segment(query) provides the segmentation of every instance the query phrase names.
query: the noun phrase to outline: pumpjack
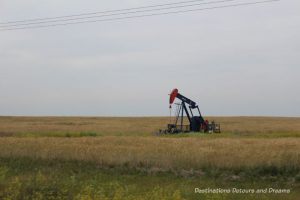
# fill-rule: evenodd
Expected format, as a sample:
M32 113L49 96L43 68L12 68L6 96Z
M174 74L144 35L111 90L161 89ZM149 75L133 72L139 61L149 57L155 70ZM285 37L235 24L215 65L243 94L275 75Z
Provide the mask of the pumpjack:
M170 95L169 99L170 111L171 109L175 99L179 99L179 103L175 103L177 107L175 119L175 122L167 125L167 129L163 131L161 129L159 133L163 133L167 134L168 133L173 134L187 132L191 132L214 133L221 133L220 124L214 122L214 121L210 122L202 117L199 107L195 102L179 93L177 88L173 89ZM184 125L184 122L187 117L187 119L189 124ZM195 109L198 114L194 115Z

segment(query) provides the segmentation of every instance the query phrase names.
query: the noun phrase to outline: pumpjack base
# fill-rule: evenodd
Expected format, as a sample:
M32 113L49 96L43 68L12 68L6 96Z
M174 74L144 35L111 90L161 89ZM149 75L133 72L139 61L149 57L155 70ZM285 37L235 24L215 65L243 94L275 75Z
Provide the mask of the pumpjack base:
M191 131L191 129L190 125L184 125L168 124L168 125L167 129L163 130L160 129L157 134L157 135L168 134L172 134L189 133L221 133L221 131L220 124L212 122L209 122L206 127L201 127L199 130L195 131Z

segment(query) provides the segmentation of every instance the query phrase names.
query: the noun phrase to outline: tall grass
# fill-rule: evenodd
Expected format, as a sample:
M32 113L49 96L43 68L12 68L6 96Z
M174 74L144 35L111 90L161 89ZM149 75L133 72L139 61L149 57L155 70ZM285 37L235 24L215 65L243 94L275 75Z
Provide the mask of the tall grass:
M300 156L300 118L259 118L255 117L219 118L213 118L221 124L222 134L186 134L161 137L151 136L154 131L164 127L169 122L169 118L111 118L33 117L0 117L0 199L129 199L251 199L299 199ZM196 187L228 187L228 183L233 187L250 188L285 187L293 189L293 194L288 196L271 194L250 196L196 195L193 190Z
M216 169L227 169L238 170L253 169L264 170L268 173L281 173L282 170L298 171L300 164L300 140L292 138L268 139L228 139L224 138L211 140L198 138L170 138L148 137L129 137L105 136L104 137L92 138L87 137L79 138L16 138L10 137L4 138L0 138L0 157L26 157L48 159L58 159L69 160L90 161L100 165L110 167L123 166L137 168L164 170L195 170Z
M36 199L49 200L65 200L80 199L87 200L91 199L96 200L114 200L118 199L127 200L174 200L178 199L195 200L209 200L213 199L232 200L237 200L241 199L248 200L258 199L287 200L298 200L300 194L295 183L285 183L276 187L285 188L292 188L291 194L227 194L198 194L194 193L194 188L251 188L255 189L264 188L275 187L274 183L270 181L262 180L255 182L253 180L241 181L222 181L222 178L216 180L204 177L195 177L191 178L177 177L169 173L161 173L158 175L149 176L147 173L143 173L126 170L122 171L111 168L102 169L96 164L79 161L70 161L48 160L24 158L0 158L0 174L2 174L0 181L0 200L32 200Z

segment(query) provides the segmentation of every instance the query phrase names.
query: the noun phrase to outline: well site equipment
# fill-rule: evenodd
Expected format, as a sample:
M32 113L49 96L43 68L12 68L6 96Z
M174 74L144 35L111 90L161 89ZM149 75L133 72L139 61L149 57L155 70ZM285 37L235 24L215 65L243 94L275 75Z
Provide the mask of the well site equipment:
M216 123L213 121L209 122L208 120L205 120L201 114L199 107L195 102L179 93L177 88L173 89L170 95L169 96L169 106L171 112L172 107L173 103L176 107L175 115L175 119L174 123L171 123L167 125L167 129L165 130L160 130L160 133L169 134L184 133L188 132L211 133L221 133L220 124ZM188 122L188 124L184 124L185 118L187 118ZM174 103L176 99L180 100L179 101L179 102Z

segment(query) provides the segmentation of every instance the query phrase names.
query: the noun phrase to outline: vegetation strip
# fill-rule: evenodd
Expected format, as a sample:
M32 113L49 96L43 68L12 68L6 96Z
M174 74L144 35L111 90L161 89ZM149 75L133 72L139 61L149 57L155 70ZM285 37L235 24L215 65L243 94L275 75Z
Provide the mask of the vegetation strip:
M4 138L0 138L0 157L26 157L48 159L73 160L94 162L101 166L125 166L131 168L141 168L162 171L179 171L183 170L190 171L194 171L201 174L201 170L212 169L230 169L238 171L259 169L257 173L271 173L275 174L289 173L294 174L299 171L300 161L300 141L292 138L270 139L228 139L224 138L211 140L198 138L170 138L148 137L128 137L105 136L94 138L87 137L77 138L53 138L49 137L37 138L16 138L10 137Z

